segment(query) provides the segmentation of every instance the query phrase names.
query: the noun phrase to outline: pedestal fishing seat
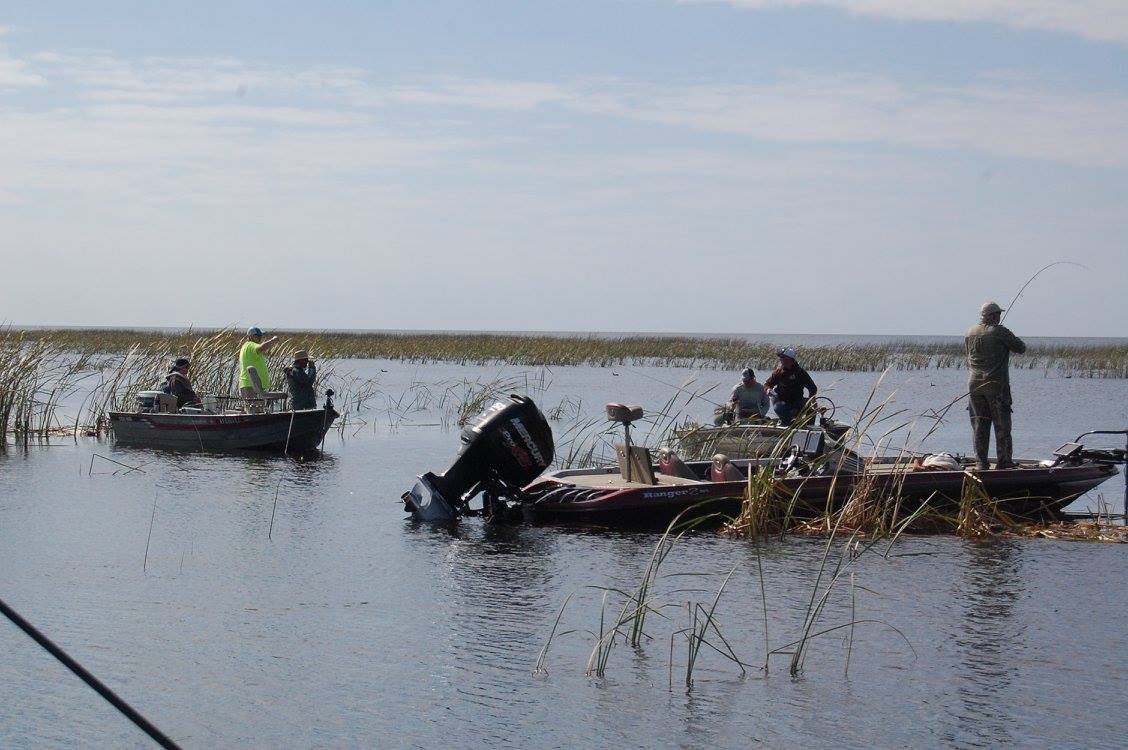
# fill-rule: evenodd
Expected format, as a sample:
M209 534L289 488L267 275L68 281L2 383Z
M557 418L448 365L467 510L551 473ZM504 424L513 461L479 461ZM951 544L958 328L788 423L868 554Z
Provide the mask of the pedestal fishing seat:
M625 481L654 485L657 481L654 475L652 459L648 448L631 445L630 426L634 422L643 418L644 412L641 406L607 403L606 410L608 420L623 424L625 436L624 443L615 446L621 475Z

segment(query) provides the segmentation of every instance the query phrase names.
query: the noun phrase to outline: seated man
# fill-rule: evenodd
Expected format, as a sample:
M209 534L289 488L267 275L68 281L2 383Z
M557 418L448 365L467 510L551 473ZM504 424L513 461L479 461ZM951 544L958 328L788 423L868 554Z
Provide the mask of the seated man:
M817 394L817 387L808 373L797 364L795 350L791 347L786 347L778 352L780 364L769 377L765 383L773 399L773 406L781 425L790 425L795 418ZM804 398L804 390L808 391L808 396Z
M718 426L727 423L734 423L746 418L761 418L765 416L770 406L768 395L763 385L756 381L754 370L747 368L742 371L742 380L733 389L729 401L725 406L715 422Z
M314 362L310 360L308 352L300 350L294 354L294 362L292 366L284 368L284 372L286 379L291 401L291 408L295 410L316 409L316 395L314 387L316 376L316 368Z
M160 389L165 393L176 396L178 409L186 405L199 403L200 399L193 389L188 376L190 361L186 358L181 357L176 359L170 368L164 386Z

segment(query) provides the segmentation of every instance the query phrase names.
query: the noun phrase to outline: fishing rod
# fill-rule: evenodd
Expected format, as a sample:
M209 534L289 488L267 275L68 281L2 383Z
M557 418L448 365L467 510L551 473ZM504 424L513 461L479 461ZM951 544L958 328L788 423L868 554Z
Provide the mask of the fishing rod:
M159 745L167 750L181 750L177 744L82 666L8 605L0 598L0 612L106 700L155 741Z
M1091 270L1082 264L1070 261L1055 261L1041 268L1032 276L1026 281L1004 311L999 324L1006 320L1006 316L1025 290L1037 277L1050 268L1059 265L1071 265L1079 267L1085 270Z

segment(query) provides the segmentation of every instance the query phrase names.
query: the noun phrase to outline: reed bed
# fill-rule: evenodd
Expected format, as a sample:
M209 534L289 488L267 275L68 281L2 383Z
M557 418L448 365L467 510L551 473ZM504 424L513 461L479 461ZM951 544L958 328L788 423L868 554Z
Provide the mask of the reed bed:
M747 366L768 370L777 364L775 344L732 338L699 338L684 336L554 336L533 334L348 332L328 331L273 331L286 338L299 339L323 357L338 359L388 359L415 363L448 362L479 365L501 363L518 366L594 366L661 365L700 368L740 369ZM915 370L964 366L962 345L901 342L878 344L846 344L803 347L802 354L806 369L825 371L852 371ZM136 346L147 348L157 342L178 351L189 348L198 337L219 334L235 337L234 331L188 331L173 333L123 329L54 329L23 331L27 340L47 339L80 352L124 354ZM1050 371L1075 377L1128 378L1128 344L1115 345L1032 347L1027 354L1012 357L1012 367Z
M7 444L8 434L13 435L16 441L26 444L32 439L43 439L65 429L58 416L60 402L72 395L89 374L91 356L84 354L76 355L59 342L48 338L30 338L23 332L0 328L0 447Z
M161 387L173 359L183 356L191 361L190 377L197 393L225 397L238 395L237 353L245 337L231 329L205 333L141 338L122 350L88 344L77 348L75 339L64 332L29 332L0 328L0 436L13 435L17 441L48 438L53 435L85 433L96 436L109 428L108 412L133 408L138 392ZM333 388L339 395L337 402L343 423L365 409L379 388L374 380L338 370L332 360L319 361L319 386ZM309 349L313 358L319 360L324 356L314 343L301 338L288 338L271 349L268 360L276 388L283 387L282 368L290 363L297 348ZM59 412L62 402L81 391L86 393L80 404L70 404L65 423Z

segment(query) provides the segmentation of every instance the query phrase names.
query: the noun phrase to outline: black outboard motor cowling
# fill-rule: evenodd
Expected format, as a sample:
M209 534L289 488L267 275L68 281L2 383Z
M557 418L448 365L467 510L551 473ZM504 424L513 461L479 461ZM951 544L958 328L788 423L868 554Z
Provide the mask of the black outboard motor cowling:
M418 520L445 522L453 520L465 509L467 501L477 492L487 488L494 492L514 494L548 467L554 456L553 436L549 424L531 398L511 394L507 400L496 402L462 429L459 456L449 469L439 476L429 472L421 475L417 484L402 496L406 509Z

